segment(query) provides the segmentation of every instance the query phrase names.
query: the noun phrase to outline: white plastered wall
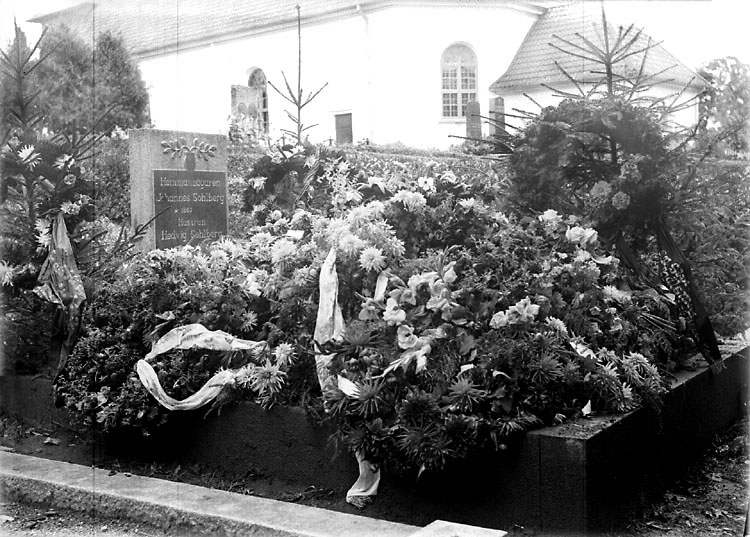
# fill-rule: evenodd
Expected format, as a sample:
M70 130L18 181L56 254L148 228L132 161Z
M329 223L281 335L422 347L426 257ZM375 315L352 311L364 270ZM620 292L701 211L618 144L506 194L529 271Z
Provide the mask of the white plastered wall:
M394 6L369 12L356 11L341 19L317 23L302 23L302 85L305 95L327 83L327 88L303 110L303 123L319 125L308 132L313 143L336 139L334 117L337 113L352 113L354 142L368 140L381 144L399 143L422 148L443 148L462 142L448 135L465 135L465 120L446 120L442 118L440 57L446 48L455 43L468 44L476 54L478 63L477 97L483 115L487 115L491 96L488 87L507 67L535 18L533 14L508 8L477 5ZM283 90L282 70L295 90L297 79L297 36L296 27L248 38L189 49L160 57L141 59L139 66L150 92L152 120L157 128L214 133L227 133L230 108L230 87L236 84L246 84L249 70L254 67L262 68L270 81ZM269 87L269 115L272 138L280 137L282 129L294 128L284 112L292 106Z
M143 59L139 64L150 93L152 119L156 127L214 133L227 133L230 108L230 89L232 85L246 85L251 68L262 68L268 80L285 93L284 72L293 90L297 90L297 33L295 27L284 31L181 51L167 56ZM320 124L309 131L311 139L319 141L334 135L333 110L350 110L361 106L364 65L357 59L361 56L362 40L357 36L360 24L356 17L320 25L302 26L302 89L305 96L329 82L319 96L303 109L302 119L304 124ZM293 106L268 85L270 133L273 138L281 136L281 129L294 130L293 123L287 118L285 110L293 111Z
M375 54L372 59L373 91L377 98L372 101L373 139L380 143L400 142L410 146L443 148L463 142L449 135L465 136L465 119L442 119L441 68L440 62L443 51L451 45L459 43L468 45L476 54L478 67L477 96L482 116L488 115L490 98L489 85L505 71L536 17L510 8L468 4L464 6L412 7L400 7L379 11L370 15L370 33ZM484 124L482 132L487 133L488 129Z

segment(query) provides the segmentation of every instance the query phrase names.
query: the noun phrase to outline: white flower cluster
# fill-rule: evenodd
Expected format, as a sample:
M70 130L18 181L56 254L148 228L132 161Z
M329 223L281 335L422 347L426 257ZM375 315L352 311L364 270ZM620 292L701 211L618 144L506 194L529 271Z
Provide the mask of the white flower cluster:
M496 329L511 325L525 323L534 321L539 312L540 306L532 303L528 296L506 310L495 313L490 321L490 327Z
M401 190L393 195L391 199L392 202L398 202L402 203L407 211L412 212L419 212L427 205L427 201L423 194L406 190Z

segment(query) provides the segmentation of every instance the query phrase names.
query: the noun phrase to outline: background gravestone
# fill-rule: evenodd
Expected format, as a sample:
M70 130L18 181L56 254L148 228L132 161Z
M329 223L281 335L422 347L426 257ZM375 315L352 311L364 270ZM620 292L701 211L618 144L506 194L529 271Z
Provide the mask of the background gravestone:
M480 111L480 104L476 101L471 101L465 105L466 125L466 137L472 139L482 139L482 133Z
M227 233L227 184L226 177L227 157L225 136L217 135L148 129L136 129L129 132L131 207L131 226L136 230L158 215L152 224L148 226L143 239L138 245L141 250L173 247L215 240Z
M501 97L496 97L491 99L489 105L489 116L493 121L490 122L490 135L497 135L505 133L505 112L504 99Z

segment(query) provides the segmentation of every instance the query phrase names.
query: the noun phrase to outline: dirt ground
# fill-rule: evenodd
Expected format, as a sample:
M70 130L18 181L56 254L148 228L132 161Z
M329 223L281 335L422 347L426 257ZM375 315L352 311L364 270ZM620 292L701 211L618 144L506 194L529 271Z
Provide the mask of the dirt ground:
M680 480L672 485L658 500L644 509L620 535L627 537L638 535L647 537L742 536L748 505L748 478L750 474L750 459L748 455L748 421L746 419L736 424L718 438L700 461L693 466Z
M748 482L750 475L750 453L748 449L748 419L743 419L718 436L702 458L653 502L645 506L624 528L606 535L628 537L643 536L647 537L742 536L748 504ZM334 509L334 491L313 489L299 490L260 480L229 481L198 468L184 468L153 464L135 465L112 460L106 466L112 471L127 471L164 479L170 479L247 494ZM0 509L6 518L0 518L0 534L5 530L12 535L80 535L87 535L86 531L109 528L95 534L120 535L113 530L128 531L122 535L157 535L156 530L139 527L137 521L90 521L85 515L51 512L43 507L31 507L8 504ZM0 444L17 452L83 464L90 464L92 453L85 442L68 429L56 426L55 430L34 429L12 419L0 418ZM535 535L528 527L505 528L512 537ZM79 533L65 533L62 528L82 527ZM37 533L29 531L46 528L59 532Z
M0 535L7 537L169 537L173 535L136 521L104 519L82 513L59 511L37 506L21 505L13 503L0 504Z

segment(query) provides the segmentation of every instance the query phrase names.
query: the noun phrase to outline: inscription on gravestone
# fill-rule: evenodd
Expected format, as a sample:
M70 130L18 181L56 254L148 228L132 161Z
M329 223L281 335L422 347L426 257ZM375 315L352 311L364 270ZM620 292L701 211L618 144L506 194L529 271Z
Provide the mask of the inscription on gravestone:
M227 220L226 137L219 135L148 129L134 129L129 132L130 154L131 211L133 230L145 229L145 233L138 247L143 250L158 248L162 249L215 240L228 233Z
M177 170L154 170L154 192L155 214L163 213L156 219L156 248L167 248L204 240L216 240L227 233L225 174L221 172Z

